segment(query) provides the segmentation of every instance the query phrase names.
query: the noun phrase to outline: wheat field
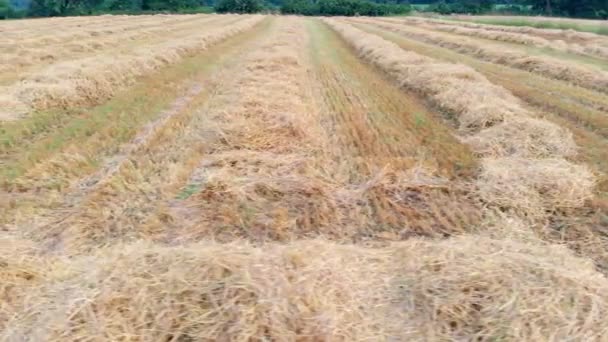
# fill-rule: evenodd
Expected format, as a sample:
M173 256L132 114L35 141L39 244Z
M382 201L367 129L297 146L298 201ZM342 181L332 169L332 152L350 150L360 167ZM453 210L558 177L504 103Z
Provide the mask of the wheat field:
M200 14L50 18L0 22L0 316L0 341L608 341L608 41L601 35L544 29L525 29L425 18L322 18L289 16ZM50 27L63 28L51 35Z

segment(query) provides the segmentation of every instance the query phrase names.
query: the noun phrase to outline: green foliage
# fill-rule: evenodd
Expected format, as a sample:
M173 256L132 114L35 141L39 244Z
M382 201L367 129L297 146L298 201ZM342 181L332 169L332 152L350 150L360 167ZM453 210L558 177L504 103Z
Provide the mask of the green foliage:
M103 0L33 0L30 5L29 15L41 17L52 16L81 15L92 14L96 8L100 6Z
M509 15L532 15L536 13L533 11L531 6L520 4L508 4L506 5L496 5L492 12L496 14Z
M5 19L9 18L9 13L11 10L8 0L0 0L0 19Z
M375 16L408 14L412 8L409 3L414 4L418 10L431 11L443 14L462 13L473 14L496 13L525 15L537 14L600 19L608 19L608 0L410 0L30 0L0 0L0 19L28 16L44 17L49 16L84 15L108 13L127 13L131 14L163 12L180 13L207 13L211 11L211 6L215 6L215 10L219 12L252 13L261 11L265 8L280 8L281 13L309 15L341 15L345 16L360 15ZM495 6L495 1L501 2Z
M154 12L175 12L179 13L188 12L209 12L207 8L203 7L204 1L198 0L32 0L28 15L41 17L48 16L83 15L92 14L97 14L111 12L131 13Z
M219 13L255 13L260 12L263 8L262 3L258 0L219 0L214 9Z
M113 12L117 11L122 12L137 11L143 9L143 0L105 0L102 4L101 8L104 10Z
M194 8L200 5L200 2L197 0L145 0L143 3L143 10L162 11L169 11L190 8Z
M608 17L608 0L525 0L526 3L532 6L532 8L546 15L556 15L576 17L586 18L605 19Z
M309 0L286 0L281 7L281 12L285 14L319 15L326 16L353 16L357 15L368 16L378 16L404 14L411 12L411 6L407 4L384 4L372 2L364 0L319 0L315 1Z
M443 0L428 7L426 10L436 12L442 14L463 13L472 14L480 14L488 12L492 10L494 5L494 0L470 0L448 1Z
M509 1L505 0L500 1L500 5L495 5L493 0L442 0L428 6L423 10L445 14L460 13L473 14L496 13L520 15L541 15L603 19L608 19L608 0L513 0Z

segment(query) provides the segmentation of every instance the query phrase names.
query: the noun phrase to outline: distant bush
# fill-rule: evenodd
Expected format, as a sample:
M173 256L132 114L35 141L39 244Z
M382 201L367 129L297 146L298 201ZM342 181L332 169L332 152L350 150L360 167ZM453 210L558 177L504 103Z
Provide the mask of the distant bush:
M256 13L262 11L263 7L262 3L258 0L219 0L215 6L215 10L219 13Z
M125 12L143 10L143 0L134 1L114 0L104 0L101 6L101 10L114 11L123 11Z
M429 5L426 10L432 12L436 12L442 14L479 14L486 13L492 11L495 3L491 0L461 0L463 1L451 2L442 1Z
M9 17L9 13L11 9L10 5L7 0L0 0L0 19L6 19Z
M210 11L210 6L204 7L205 2L200 0L32 0L28 10L28 16L39 17L76 15L88 15L108 13L122 13L129 14L158 13L162 12L173 13L206 13Z
M520 15L518 16L527 15L534 15L539 13L537 11L533 11L531 6L511 4L507 5L496 5L491 13L497 14L508 15Z
M22 18L26 16L27 12L24 10L17 9L13 8L8 0L0 0L0 20L10 19L17 18Z
M380 16L406 14L411 11L411 6L407 4L386 4L376 3L364 0L319 0L315 2L308 0L286 0L281 7L281 13L286 14L316 15L327 16L354 16L358 15L367 16Z

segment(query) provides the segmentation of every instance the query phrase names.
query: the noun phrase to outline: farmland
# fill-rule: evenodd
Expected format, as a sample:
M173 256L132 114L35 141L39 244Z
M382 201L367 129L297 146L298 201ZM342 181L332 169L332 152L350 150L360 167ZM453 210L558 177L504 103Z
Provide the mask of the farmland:
M283 341L440 340L606 340L608 334L608 37L587 32L513 27L424 18L321 18L288 16L196 14L51 18L0 22L0 340L91 341L129 341L272 340Z
M581 19L540 17L520 16L482 16L459 15L451 17L452 19L475 22L483 24L490 24L522 27L532 27L544 29L573 30L578 31L595 33L604 35L608 35L608 23L604 20L589 20Z

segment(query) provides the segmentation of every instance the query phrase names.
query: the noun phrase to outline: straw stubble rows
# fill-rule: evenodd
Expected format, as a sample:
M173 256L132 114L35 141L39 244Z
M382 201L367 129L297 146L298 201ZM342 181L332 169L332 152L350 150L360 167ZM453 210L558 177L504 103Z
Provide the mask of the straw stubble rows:
M2 225L0 233L0 338L46 340L222 340L360 340L497 339L516 340L605 339L608 327L603 321L608 311L605 240L589 222L589 203L595 196L596 174L578 159L579 148L570 130L548 120L507 89L493 83L473 68L422 56L353 25L369 19L308 19L292 17L232 16L209 18L160 16L129 21L122 17L92 19L89 35L114 36L142 43L124 57L125 68L157 54L161 61L120 78L84 73L60 85L71 92L39 92L37 101L24 102L4 124ZM14 39L49 39L67 45L84 37L74 34L45 38L32 29L9 23L3 30L13 30ZM147 41L147 31L156 34L154 22L181 26ZM78 18L40 20L41 29L56 22L79 26ZM107 32L95 27L114 20L117 25ZM162 86L164 97L143 96ZM173 40L183 32L190 32L178 43ZM120 116L116 113L131 110L135 115ZM43 148L51 140L56 147Z

